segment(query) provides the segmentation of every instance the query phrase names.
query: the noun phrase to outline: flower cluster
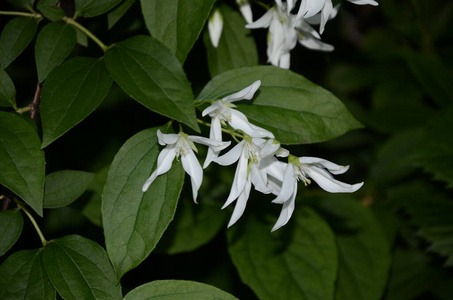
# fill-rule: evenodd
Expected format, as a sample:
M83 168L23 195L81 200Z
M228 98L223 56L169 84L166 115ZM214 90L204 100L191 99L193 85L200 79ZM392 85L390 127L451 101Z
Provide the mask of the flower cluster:
M292 11L296 10L296 1L292 0L287 0L285 3L280 0L275 0L276 4L272 7L260 18L254 22L246 25L246 28L252 29L261 28L269 28L267 53L269 62L274 65L283 68L289 68L290 64L290 51L295 47L298 41L303 46L311 50L328 51L332 51L334 47L321 41L321 35L323 32L327 21L335 17L338 11L339 5L333 7L332 0L301 0L297 14L293 14ZM346 0L353 3L362 5L366 4L375 5L379 5L375 0ZM314 28L310 25L319 25L319 34Z
M196 148L193 142L209 146L203 169L213 162L223 166L231 165L237 162L237 165L231 190L223 208L236 202L228 227L232 226L242 215L245 210L252 186L258 191L265 194L273 194L277 197L271 202L283 205L281 213L272 231L276 230L288 222L294 210L298 181L302 181L306 185L310 184L312 179L323 189L332 193L353 193L362 186L364 182L351 185L335 180L332 175L342 174L348 170L348 166L341 166L320 158L310 157L295 157L282 147L270 131L252 124L244 114L235 109L233 102L252 99L262 83L258 80L245 88L220 100L214 101L203 111L202 116L211 116L210 138L188 135L182 132L175 134L165 134L157 131L159 144L166 147L161 151L158 157L157 167L143 186L144 193L156 178L170 169L174 159L181 157L183 168L190 175L192 186L193 198L195 202L203 177L203 170L195 155ZM225 154L220 156L220 152L229 146L231 142L222 141L222 127L232 128L242 139ZM280 161L280 157L287 157L287 163Z

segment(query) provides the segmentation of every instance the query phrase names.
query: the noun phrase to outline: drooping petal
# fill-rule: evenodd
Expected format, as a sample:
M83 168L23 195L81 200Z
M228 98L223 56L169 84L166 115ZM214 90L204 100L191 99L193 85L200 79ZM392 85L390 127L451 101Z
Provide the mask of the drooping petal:
M147 180L144 184L142 188L142 192L146 192L149 187L157 177L158 176L168 172L176 155L176 151L175 151L174 147L168 147L168 146L165 148L159 153L157 167L156 169Z
M229 146L231 142L229 141L225 141L225 142L212 139L199 136L188 136L188 139L199 144L205 145L211 147L221 150L224 149Z
M261 80L257 80L250 85L243 89L235 93L225 97L221 100L224 102L234 102L240 100L248 100L252 99L256 91L260 86L261 84Z
M224 106L222 102L221 101L217 101L215 102L205 109L203 110L202 115L203 117L209 114L210 115L215 111L222 108Z
M235 224L237 221L242 215L245 210L246 206L249 196L251 188L251 184L250 180L248 180L245 185L244 189L243 190L238 197L233 213L228 224L228 228Z
M253 163L251 166L249 176L256 190L262 193L267 194L271 193L273 191L267 187L267 176L265 172L257 167L257 164Z
M271 176L268 176L268 179L267 186L271 191L271 193L277 196L280 194L282 186L282 181L280 181L275 178Z
M253 16L249 1L247 0L236 0L237 5L238 3L239 9L240 11L247 23L252 23L253 21Z
M273 156L269 156L260 160L259 164L259 168L268 174L274 177L279 181L283 181L285 172L287 165L287 164L282 162L278 160Z
M274 135L269 131L263 128L257 126L250 123L245 115L241 112L233 109L232 111L231 118L228 122L234 129L238 129L243 131L245 133L253 138L253 137L260 138L268 137L269 138L274 138Z
M348 1L355 4L362 5L368 5L366 4L376 6L380 5L377 3L379 2L377 2L373 0L346 0Z
M222 141L221 125L220 122L219 118L215 117L213 117L211 121L210 135L210 139L216 140L218 141ZM213 159L217 158L220 152L221 151L214 148L210 147L209 146L207 154L203 167L203 169L207 167L213 160Z
M243 190L247 181L247 172L248 160L244 152L242 152L238 162L233 181L232 187L229 195L225 203L222 208L223 209L229 205L235 200L236 200Z
M273 17L273 9L270 9L260 18L254 22L246 25L245 27L248 29L265 28L269 27Z
M321 22L321 13L319 13L309 18L304 18L304 22L305 21L310 24L315 25L319 25ZM338 4L334 6L334 7L331 11L330 16L329 14L328 20L330 20L336 17L337 14L341 5L342 4Z
M160 131L160 129L158 129L157 132L158 140L159 144L163 146L176 143L180 137L180 135L178 134L165 134Z
M293 194L297 193L297 180L294 173L294 169L292 164L288 163L285 170L281 191L277 198L272 201L272 203L283 203L289 200Z
M302 37L299 41L300 44L308 49L321 51L330 52L334 50L334 46L331 45L323 42L321 40L310 33L306 31L301 31ZM300 31L300 28L296 26L296 30Z
M331 173L336 175L345 173L349 168L349 166L344 166L336 164L327 160L315 157L300 157L299 160L301 164L308 164L321 166L325 168Z
M223 166L227 166L232 164L236 162L241 156L245 142L245 140L243 140L232 148L232 149L223 155L213 160L217 163Z
M295 204L296 192L295 192L288 201L284 202L282 208L280 215L276 223L272 229L271 231L273 232L277 230L288 223L293 213L295 208ZM297 187L297 181L295 184Z
M186 172L190 177L191 179L193 198L194 202L197 203L196 197L197 199L198 190L200 187L202 182L203 176L203 171L193 151L189 151L189 152L182 156L181 159L183 167Z
M321 11L321 17L319 33L322 34L324 30L326 24L329 19L330 16L333 9L333 5L331 1L332 0L327 0L322 10Z
M278 67L285 69L289 69L290 65L290 53L288 52L281 55Z
M310 178L311 178L323 189L329 192L334 193L351 193L357 191L363 184L363 182L351 185L344 183L333 178L327 175L327 171L324 170L315 166L311 166L303 169Z
M326 1L326 0L302 0L297 15L296 19L307 18L313 16L319 12L320 12L324 5Z
M223 17L219 9L215 8L209 19L208 25L208 29L211 42L214 47L217 48L219 43L223 28Z

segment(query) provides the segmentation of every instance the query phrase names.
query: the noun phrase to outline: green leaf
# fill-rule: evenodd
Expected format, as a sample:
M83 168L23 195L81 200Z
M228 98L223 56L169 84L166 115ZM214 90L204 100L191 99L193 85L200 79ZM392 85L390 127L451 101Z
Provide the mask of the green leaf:
M74 0L76 9L75 16L86 17L86 18L100 15L108 11L117 5L122 0Z
M224 19L222 34L217 48L214 48L210 39L208 30L205 30L204 35L204 43L207 50L208 66L212 78L226 71L237 68L249 66L254 66L258 65L258 56L256 46L251 31L245 28L246 24L243 17L237 12L226 5L220 5L220 11Z
M43 196L45 173L45 160L43 151L40 148L40 141L37 134L30 124L17 115L0 111L0 183L16 194L35 210L42 217Z
M128 271L134 268L144 260L155 247L160 238L173 218L184 180L184 172L180 163L174 162L169 172L158 177L146 193L142 193L142 186L155 168L159 149L157 141L157 128L152 128L140 132L128 140L118 152L110 167L103 194L102 211L103 224L107 251L115 269L118 280Z
M112 83L112 80L105 68L103 60L85 57L77 57L69 60L53 70L49 75L43 86L41 94L41 106L40 104L43 130L43 148L47 146L85 118L95 110L105 97L109 91Z
M88 38L85 33L84 33L78 29L76 29L76 40L78 44L83 46L86 47L88 46Z
M339 300L360 299L366 300L381 299L387 282L387 276L390 266L390 249L387 238L380 225L374 217L371 210L362 206L352 198L348 197L341 198L336 195L314 200L316 207L320 209L326 215L326 219L330 221L331 228L335 230L335 236L338 248L339 264L339 269L335 299Z
M57 208L67 206L79 198L83 194L94 177L93 173L71 170L64 170L55 172L46 176L44 195L44 208Z
M271 225L256 217L248 216L245 221L228 231L229 252L242 280L253 289L260 300L271 299L312 299L326 300L333 299L335 282L337 273L337 253L334 236L327 224L311 209L304 207L299 207L290 223L283 228L273 233L270 232Z
M64 60L71 52L76 42L76 37L75 30L69 25L62 22L54 22L45 26L38 35L35 46L35 56L39 82L41 82L45 80L50 72Z
M198 131L199 129L195 113L193 95L189 82L178 60L170 53L166 47L154 38L145 36L136 36L116 44L105 52L105 62L108 70L114 79L123 90L133 98L148 108L158 113L181 122Z
M18 239L22 231L23 225L23 217L19 209L13 209L9 210L0 212L0 256L4 255L15 243Z
M2 32L0 39L0 64L1 68L5 69L17 56L19 56L32 40L36 32L37 28L37 19L33 18L20 17L16 17L7 23Z
M87 191L91 194L87 203L83 208L82 213L94 224L102 228L102 215L101 211L102 195L103 189L107 178L108 170L107 166L96 173L91 183L87 188Z
M183 63L198 37L208 17L215 0L141 0L141 6L147 29L153 37L165 44L178 59Z
M292 71L271 66L259 66L257 67L249 67L228 71L214 78L207 84L198 97L198 101L220 99L244 88L257 80L261 80L261 85L254 98L253 104L239 104L238 109L247 115L250 122L271 131L282 144L316 143L332 139L341 135L353 129L360 128L361 124L353 117L341 101L329 92Z
M205 284L191 281L177 280L157 280L140 286L129 292L124 298L124 300L139 300L154 299L177 300L183 299L186 300L209 300L213 299L220 300L233 300L237 298L215 287Z
M64 15L64 10L60 7L56 6L59 1L60 0L40 0L37 5L37 9L41 12L42 15L52 21L56 21L61 20Z
M7 1L14 5L20 7L24 8L29 9L33 7L34 0L9 0Z
M93 241L77 235L70 235L62 238L50 241L45 247L43 252L44 264L50 279L55 288L61 296L65 299L122 299L121 286L115 284L115 277L113 269L103 248Z
M425 182L413 182L405 185L400 185L390 191L390 197L393 202L403 206L412 218L412 222L420 228L418 234L427 240L432 244L428 249L447 257L446 265L453 265L453 217L453 202L448 198L448 194L441 192L434 186L430 185Z
M16 92L14 84L7 73L2 69L0 69L0 107L7 107L16 106L16 102L15 100L16 96Z
M111 29L121 18L129 9L135 2L137 0L126 0L122 3L116 8L108 14L108 29Z
M14 253L6 259L0 267L0 291L0 299L36 299L49 300L56 299L56 295L55 290L49 280L45 267L44 267L41 249L36 250L25 250Z

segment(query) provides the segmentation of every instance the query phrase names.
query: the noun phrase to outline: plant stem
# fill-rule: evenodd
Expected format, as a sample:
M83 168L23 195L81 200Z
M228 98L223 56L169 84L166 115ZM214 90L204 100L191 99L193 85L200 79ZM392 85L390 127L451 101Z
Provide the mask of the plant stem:
M24 12L10 11L0 11L0 15L18 16L27 17L31 17L39 19L43 18L42 17L42 15L38 13L28 13Z
M81 31L91 39L105 52L109 47L107 46L98 38L96 36L83 26L70 17L65 16L61 19L65 22L73 26Z
M31 110L31 107L29 106L25 106L27 107L17 108L16 107L16 112L20 114L22 114Z
M42 245L45 246L48 242L45 238L38 225L34 218L24 205L17 199L15 199L15 201L20 209L22 209L26 214L29 218L38 234L41 240Z

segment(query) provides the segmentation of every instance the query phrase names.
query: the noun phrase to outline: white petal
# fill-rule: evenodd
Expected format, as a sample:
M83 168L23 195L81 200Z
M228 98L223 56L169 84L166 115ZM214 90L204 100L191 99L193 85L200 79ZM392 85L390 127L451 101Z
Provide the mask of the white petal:
M264 158L260 161L259 167L268 174L274 177L280 181L283 181L284 175L287 165L287 164L277 160L275 157L271 156Z
M190 140L199 144L200 144L215 148L220 151L226 148L230 145L231 142L230 141L226 141L224 142L212 139L199 136L190 136L189 134L188 139Z
M314 180L320 187L326 191L333 193L351 193L357 191L363 184L363 182L352 185L341 182L326 175L326 171L317 167L313 166L308 168L304 168L304 170L308 176Z
M299 43L303 46L309 49L314 50L328 52L330 52L334 50L334 46L331 45L323 42L320 40L308 34L305 34L303 38L299 39Z
M268 179L267 186L271 191L271 193L277 196L280 194L282 185L282 181L280 181L271 176L268 176Z
M329 19L330 16L333 9L333 5L331 1L329 0L327 0L322 10L321 11L321 19L319 31L321 35L324 31L325 25Z
M290 53L288 52L281 55L279 63L279 67L285 69L289 69L290 65Z
M289 201L284 202L282 208L280 215L276 223L272 229L271 232L275 231L288 223L294 211L295 205L295 203L296 193L294 193ZM297 181L295 184L297 185Z
M209 35L211 40L212 45L216 48L218 47L219 41L222 33L223 25L223 17L219 9L215 9L209 19L208 26Z
M310 24L315 25L319 25L321 22L321 13L319 13L309 18L304 18L305 21ZM339 4L338 4L334 6L334 7L331 11L330 16L329 14L328 20L335 18L341 5Z
M203 172L201 167L193 151L189 151L189 152L182 156L181 159L183 167L186 172L191 178L192 189L193 197L194 202L197 203L196 197L197 199L198 190L200 187L202 182L203 176Z
M267 187L267 178L266 173L258 168L256 164L252 164L250 169L250 173L249 175L254 186L256 190L262 193L267 194L271 193L273 191Z
M251 182L249 181L248 180L243 190L239 196L236 202L236 204L231 218L228 224L228 228L230 227L237 222L237 221L242 215L245 210L246 206L249 196L251 188Z
M256 91L260 86L262 81L258 80L257 80L250 85L243 89L235 93L223 98L222 101L227 102L234 102L243 99L248 100L252 99Z
M327 160L315 157L300 157L299 160L301 164L313 164L319 166L321 166L329 170L329 172L336 175L345 173L349 168L349 166L344 166L336 164Z
M242 192L245 186L247 179L247 175L248 159L246 158L244 153L242 153L240 158L239 159L234 178L231 190L227 200L222 208L223 209L227 206L231 204Z
M266 156L274 155L280 147L280 143L275 142L275 140L273 139L268 139L264 144L260 146L260 157L263 158L268 157Z
M271 8L260 18L254 22L246 25L245 27L249 29L264 28L269 27L269 26L271 22L272 21L274 8Z
M302 0L299 10L297 14L297 19L306 18L313 16L319 12L323 7L326 1L326 0L306 0ZM327 1L331 1L329 0L327 0Z
M219 119L214 117L211 121L210 135L210 139L216 140L218 141L222 141L222 137L220 120ZM213 160L213 159L217 158L220 152L220 150L215 149L209 146L206 158L204 163L203 168L206 168Z
M204 110L203 109L202 115L203 117L209 114L210 115L216 110L220 109L224 106L221 100L215 102L209 106ZM214 116L215 114L211 115Z
M248 0L236 0L237 5L238 3L239 9L240 11L247 23L252 23L253 21L253 17L251 8Z
M245 140L243 140L235 146L228 152L221 156L213 160L217 163L223 166L227 166L232 164L236 162L240 157L243 151L244 143L245 145Z
M269 131L263 128L257 126L250 123L247 118L242 112L232 109L231 120L227 121L234 129L238 129L241 130L253 138L253 137L260 138L268 137L270 138L274 138L274 135Z
M370 4L368 5L378 6L378 2L377 2L373 0L347 0L350 2L355 3L353 4L363 5Z
M157 130L158 141L160 145L164 146L170 144L175 144L178 140L180 137L180 135L178 134L165 134L160 131L160 129Z
M147 190L152 183L157 177L158 176L168 172L176 155L176 153L174 147L170 148L166 147L159 153L158 160L157 168L156 169L151 175L145 183L142 188L142 192L148 191Z
M297 181L294 173L294 169L292 164L287 164L283 180L281 191L277 198L272 201L274 203L283 203L289 200L293 194L297 193Z

